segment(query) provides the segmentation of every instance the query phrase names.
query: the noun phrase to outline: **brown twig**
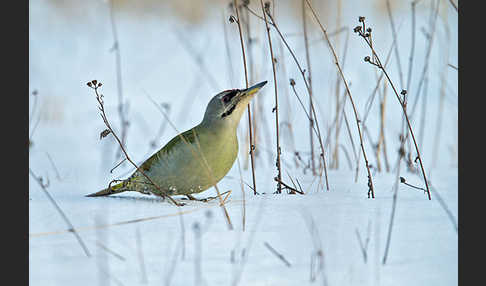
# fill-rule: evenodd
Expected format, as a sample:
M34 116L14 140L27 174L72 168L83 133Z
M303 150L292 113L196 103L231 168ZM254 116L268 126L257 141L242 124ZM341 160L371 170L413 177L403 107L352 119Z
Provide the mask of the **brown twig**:
M276 137L276 146L277 158L276 162L278 183L277 184L277 193L281 193L282 188L281 183L282 178L281 175L281 161L280 157L281 153L279 132L278 111L278 106L277 83L276 74L275 61L270 34L270 30L267 19L267 14L270 14L269 7L270 6L266 4L264 7L263 0L260 0L262 11L264 15L265 22L268 41L272 65L274 84L275 104L274 111L275 115Z
M327 34L327 32L321 23L310 3L309 0L306 1L314 17L321 29L325 37L329 47L333 55L334 62L340 74L345 86L348 95L352 105L355 116L358 131L360 139L360 143L368 174L368 186L369 188L368 193L368 197L374 198L374 190L372 177L369 165L368 160L364 147L363 138L360 125L360 120L358 116L357 110L350 92L348 84L345 78L340 65L336 54Z
M425 183L429 200L431 200L430 193L427 180L420 153L412 128L410 121L407 114L407 104L406 100L402 100L399 95L386 70L382 64L376 52L370 43L367 35L362 31L365 30L365 24L364 17L360 17L361 22L363 26L356 26L355 30L365 41L370 48L374 57L374 61L371 61L369 57L366 57L365 60L369 63L378 67L383 72L391 86L402 108L408 128L413 140L417 154L417 158L418 158ZM400 93L404 96L408 93L404 90Z
M270 13L266 13L269 18L272 21L267 23L273 23L272 25L275 29L286 47L291 55L299 70L303 79L306 89L309 94L310 87L306 77L305 72L302 68L293 51L283 36L280 30L276 24L275 21ZM315 123L318 134L318 138L321 150L320 156L323 162L325 175L326 185L326 189L329 190L329 186L327 172L327 166L325 158L325 151L318 122L316 119ZM312 103L310 112L313 113L313 118L317 118L314 105Z
M256 184L254 164L254 149L255 149L253 137L252 126L252 121L250 104L249 103L247 108L248 114L248 125L249 131L248 133L250 142L250 146L249 150L251 162L252 178L254 195L257 195ZM246 57L244 45L242 32L239 13L238 5L237 0L233 0L235 10L236 14L236 21L238 26L240 41L242 52L242 56L245 74L245 78L246 88L249 88L248 74L246 62Z
M126 158L136 169L139 172L158 190L161 194L169 199L173 203L177 206L185 205L176 201L172 198L163 190L156 184L153 181L142 169L137 166L128 155L123 144L112 128L107 118L104 107L103 95L98 93L98 88L101 88L102 83L95 80L91 81L86 84L95 91L96 98L99 104L100 115L104 122L106 127L109 132L105 134L106 130L101 133L106 135L105 136L111 133L120 146L120 147Z

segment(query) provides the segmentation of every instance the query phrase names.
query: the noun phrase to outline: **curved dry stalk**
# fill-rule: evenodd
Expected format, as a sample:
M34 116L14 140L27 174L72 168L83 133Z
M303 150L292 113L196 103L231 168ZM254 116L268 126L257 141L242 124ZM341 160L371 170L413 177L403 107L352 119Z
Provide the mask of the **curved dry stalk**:
M122 142L116 134L112 128L106 116L104 106L103 95L99 94L97 89L101 87L101 82L96 82L98 81L94 80L86 84L95 91L96 97L99 104L100 115L104 122L107 129L103 131L100 138L104 137L111 133L120 146L120 147L126 158L142 175L148 179L151 184L173 203L177 206L181 206L184 204L179 203L172 198L156 184L153 181L142 169L137 166L128 155Z
M410 134L412 138L420 165L427 191L428 199L431 200L430 192L422 160L418 146L412 128L409 118L407 114L407 104L406 100L402 100L399 95L386 70L382 64L376 52L370 42L368 38L368 33L364 34L365 26L364 17L360 17L360 22L362 22L362 26L356 26L355 30L365 41L370 48L372 52L374 61L371 61L369 57L366 57L365 60L369 63L376 66L381 69L391 86L402 108L404 117ZM406 91L404 89L400 94L406 95ZM372 31L369 27L367 31Z
M368 160L364 146L362 133L360 125L360 121L355 104L350 92L348 84L345 78L340 65L335 51L330 41L326 30L322 25L313 8L309 1L310 0L305 0L307 3L316 21L320 27L323 33L334 58L335 64L344 83L346 90L351 102L353 109L356 121L358 131L360 139L360 143L368 174L368 186L369 188L368 193L368 197L374 198L374 190L372 178Z

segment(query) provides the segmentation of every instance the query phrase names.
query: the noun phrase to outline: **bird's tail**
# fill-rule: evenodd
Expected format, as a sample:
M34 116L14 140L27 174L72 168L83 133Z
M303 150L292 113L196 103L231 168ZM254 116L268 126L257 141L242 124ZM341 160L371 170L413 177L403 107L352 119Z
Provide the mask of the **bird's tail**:
M88 197L106 196L119 193L127 191L131 191L130 190L127 185L124 181L121 182L115 185L109 187L100 191L87 195L85 196Z

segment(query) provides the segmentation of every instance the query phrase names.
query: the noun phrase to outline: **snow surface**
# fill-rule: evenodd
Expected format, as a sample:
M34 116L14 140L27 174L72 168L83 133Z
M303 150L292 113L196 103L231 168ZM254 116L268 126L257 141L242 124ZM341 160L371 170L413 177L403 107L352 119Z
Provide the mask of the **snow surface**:
M105 127L99 117L94 94L85 84L94 78L102 82L108 116L117 131L118 126L115 58L107 4L102 1L72 1L73 8L64 10L53 6L53 1L30 1L29 6L29 90L38 92L37 108L29 128L31 132L40 117L29 151L30 167L36 174L49 179L48 190L77 230L91 256L87 257L74 235L33 178L29 176L29 279L31 285L423 285L458 285L457 93L457 72L450 68L443 82L440 77L444 64L445 21L450 30L448 62L457 65L457 14L449 9L448 18L441 18L430 64L428 108L421 151L429 179L434 187L431 202L422 191L400 184L387 262L383 264L393 199L394 172L373 172L376 199L367 199L366 174L362 159L357 182L342 153L339 170L329 170L329 192L308 171L295 167L293 153L298 150L306 161L308 146L308 122L293 95L286 96L288 78L281 74L281 119L294 125L294 140L282 130L283 180L291 184L286 172L301 183L305 195L275 195L275 148L273 113L273 80L262 25L256 35L263 45L253 49L258 69L255 81L269 80L260 96L269 130L262 129L260 144L256 170L257 189L262 195L254 196L247 186L242 196L237 162L218 186L221 191L232 190L227 209L234 229L230 231L218 202L189 202L179 209L157 197L126 193L106 198L88 198L83 196L107 186L110 180L127 176L133 169L126 162L110 173L119 160L114 157L118 146L109 136L100 141L98 136ZM213 6L212 20L192 25L165 16L157 19L158 10L141 19L132 17L128 11L116 13L122 59L123 92L129 103L128 152L136 162L141 162L177 134L167 125L155 148L149 147L164 119L146 96L170 105L169 116L181 132L200 122L209 98L224 89L244 86L239 41L235 25L229 25L225 4ZM313 73L323 77L313 81L322 130L330 126L334 117L336 72L326 46L318 42L312 45ZM361 60L368 53L363 43L350 33L345 75L352 84L350 88L361 114L376 81L373 69ZM388 17L364 1L344 1L342 20L347 27L356 26L358 17L365 14L375 34L384 39L376 48L384 58L391 44ZM386 133L391 170L395 165L401 121L399 106L388 90ZM424 36L418 29L414 72L410 97L417 86L425 55ZM244 142L246 122L244 117L238 130L241 151L239 157L244 182L252 184ZM213 86L182 43L179 34L190 39L195 53L199 53L218 86ZM282 1L277 19L286 33L300 31L300 22L287 21L290 1ZM409 2L403 1L396 13L396 21L405 38L410 34ZM444 83L446 92L439 148L434 143L440 88ZM289 55L284 62L289 77L296 79L299 95L305 96L302 80ZM428 7L423 0L417 8L417 29L427 26ZM367 124L373 137L377 137L379 124L378 109L376 104ZM302 38L288 36L300 59L305 59ZM401 175L411 184L422 186L421 177L406 171L403 164ZM402 66L408 67L409 42L407 38L400 47ZM227 23L232 73L229 68L222 28ZM343 130L340 141L351 151L348 136ZM399 81L393 60L389 69L394 81ZM354 122L350 122L355 146L359 144ZM366 142L372 164L376 166L370 143ZM215 196L212 188L197 197ZM321 35L315 28L310 39L321 39ZM245 202L246 223L243 231L243 198ZM432 168L435 148L439 154L436 165ZM349 104L345 108L349 119L353 116ZM358 232L366 253L366 262L358 237ZM29 95L30 110L34 105L34 96ZM441 202L445 203L452 216L448 215ZM329 19L330 31L337 28ZM323 264L317 263L320 249ZM267 247L266 243L279 254L280 258Z

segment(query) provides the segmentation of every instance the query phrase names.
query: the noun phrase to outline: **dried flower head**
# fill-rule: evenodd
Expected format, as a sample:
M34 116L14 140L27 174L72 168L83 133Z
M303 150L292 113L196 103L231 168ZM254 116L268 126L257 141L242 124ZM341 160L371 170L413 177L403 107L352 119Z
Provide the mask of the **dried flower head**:
M358 20L358 21L362 23L363 21L364 23L365 17L364 16L360 16Z
M366 56L364 59L365 62L370 62L370 56Z
M296 84L294 79L291 78L290 80L290 84L291 86L295 86L295 84Z
M407 91L406 90L402 90L401 93L401 95L406 95L407 93Z

